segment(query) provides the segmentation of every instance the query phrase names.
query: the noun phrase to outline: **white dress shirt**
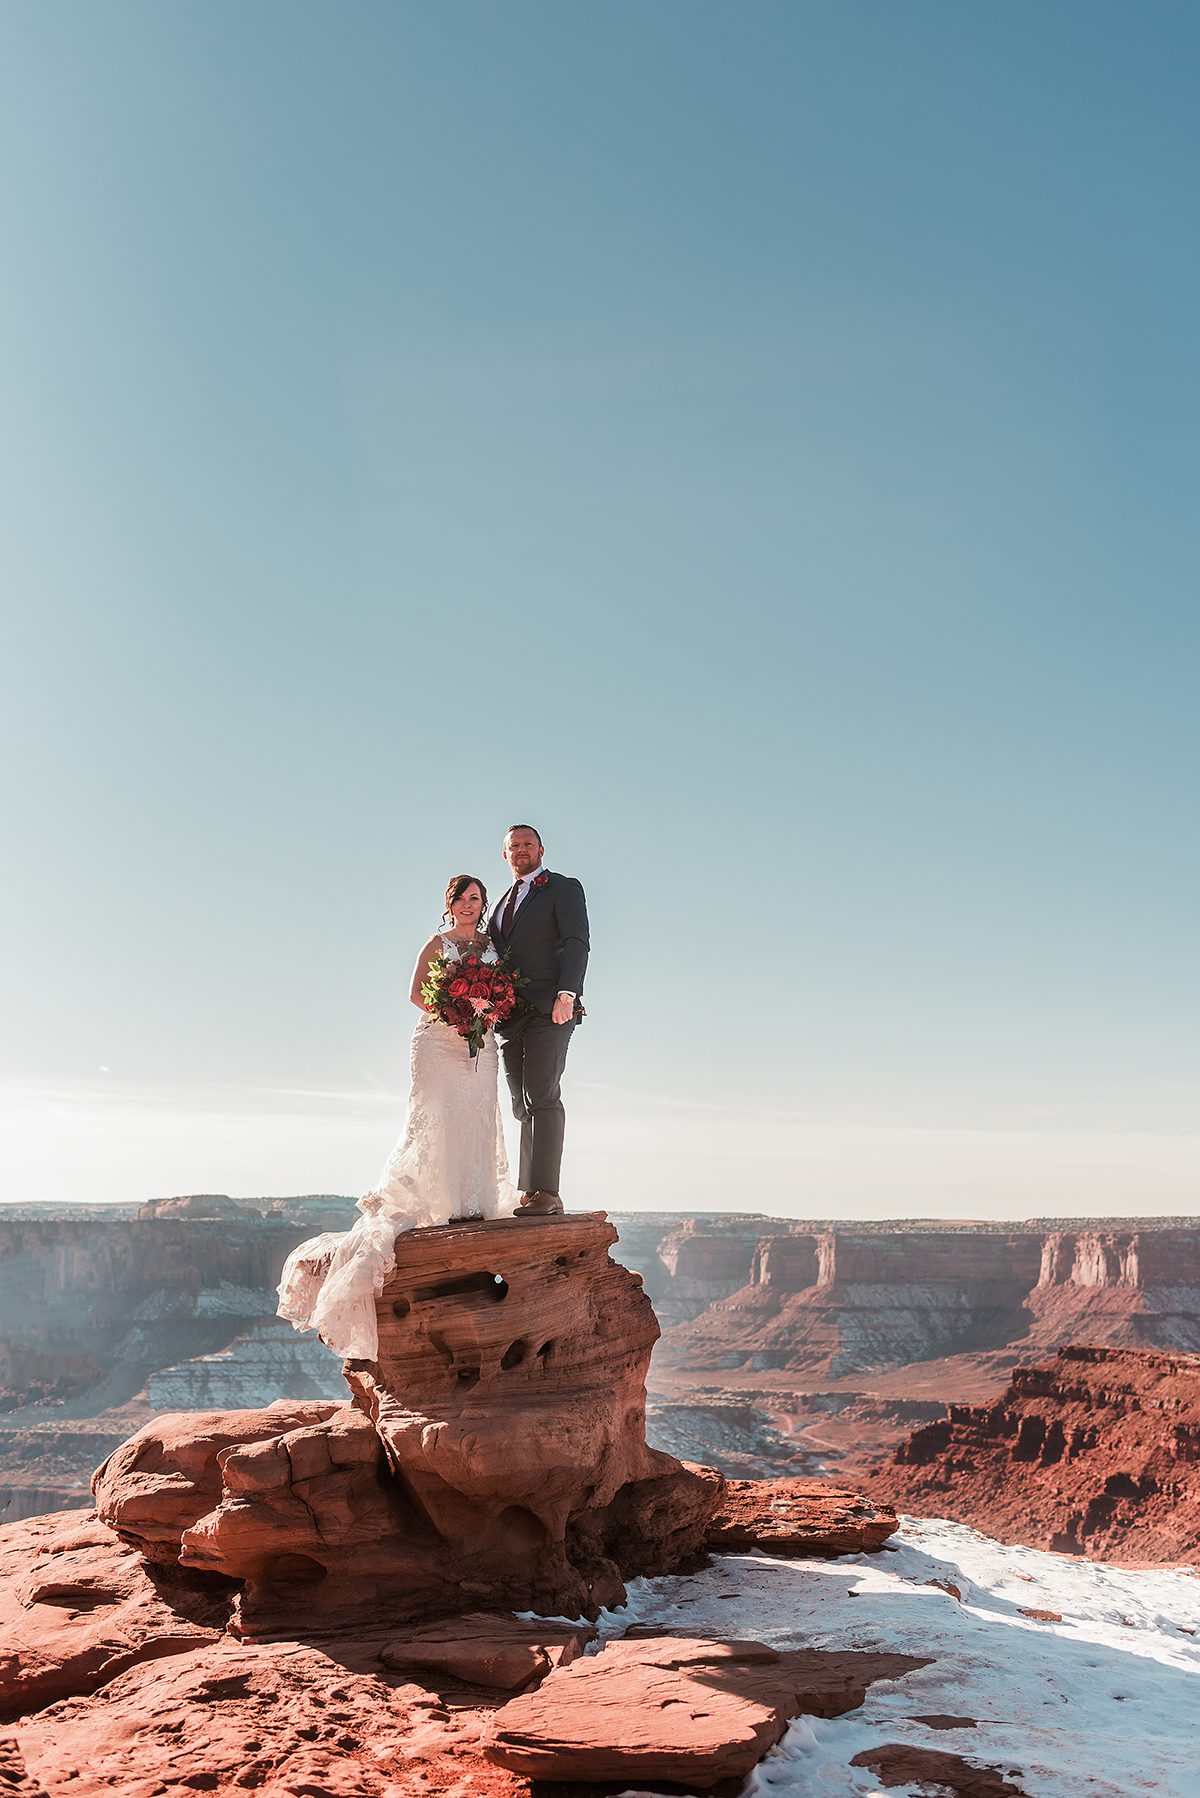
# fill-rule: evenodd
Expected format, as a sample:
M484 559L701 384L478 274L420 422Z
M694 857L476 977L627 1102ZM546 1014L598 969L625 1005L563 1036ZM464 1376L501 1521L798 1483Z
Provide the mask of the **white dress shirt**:
M537 868L515 881L516 897L513 912L513 919L523 903L533 884L545 871L540 863ZM493 916L499 928L503 929L503 921L508 905L510 893L506 893L497 904ZM574 1000L577 994L562 988L558 994Z

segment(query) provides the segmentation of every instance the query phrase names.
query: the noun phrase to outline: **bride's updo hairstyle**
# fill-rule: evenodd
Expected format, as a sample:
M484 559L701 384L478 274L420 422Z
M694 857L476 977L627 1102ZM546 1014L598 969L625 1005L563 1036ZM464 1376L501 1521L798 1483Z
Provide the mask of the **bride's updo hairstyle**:
M487 912L488 898L486 886L479 877L469 874L460 874L450 878L445 891L445 910L443 916L443 921L453 922L452 905L459 900L471 885L477 885L481 895L481 922Z

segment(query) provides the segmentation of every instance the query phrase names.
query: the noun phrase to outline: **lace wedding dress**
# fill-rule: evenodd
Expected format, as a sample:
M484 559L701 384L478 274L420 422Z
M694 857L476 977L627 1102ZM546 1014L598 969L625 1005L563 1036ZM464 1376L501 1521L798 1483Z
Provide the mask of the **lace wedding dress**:
M347 1232L324 1233L299 1245L287 1258L280 1281L278 1313L299 1329L314 1328L328 1347L345 1357L374 1360L378 1351L375 1298L394 1265L395 1236L407 1230L472 1217L492 1218L513 1212L516 1196L510 1185L498 1099L498 1050L490 1030L477 1057L471 1058L466 1040L450 1027L426 1015L416 1024L411 1047L411 1085L406 1127L375 1186L357 1202L362 1218ZM441 936L442 954L449 960L461 959L459 947L446 935ZM494 963L498 958L490 943L480 959Z

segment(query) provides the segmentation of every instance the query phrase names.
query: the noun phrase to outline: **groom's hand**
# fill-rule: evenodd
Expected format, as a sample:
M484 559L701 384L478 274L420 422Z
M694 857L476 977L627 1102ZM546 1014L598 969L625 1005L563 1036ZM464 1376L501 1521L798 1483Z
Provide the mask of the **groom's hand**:
M555 998L551 1014L552 1022L557 1025L561 1025L571 1022L574 1013L575 999L574 994L560 993Z

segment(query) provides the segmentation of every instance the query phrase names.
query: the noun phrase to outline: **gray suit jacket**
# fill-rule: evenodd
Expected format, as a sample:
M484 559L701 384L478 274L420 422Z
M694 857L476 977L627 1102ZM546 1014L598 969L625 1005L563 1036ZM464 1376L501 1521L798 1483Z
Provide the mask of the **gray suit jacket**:
M579 880L547 871L547 884L529 889L514 916L512 935L506 939L501 932L501 919L511 888L494 905L489 922L489 933L498 952L510 951L512 964L528 983L519 990L522 1001L549 1015L558 991L572 991L581 998L590 945L585 896Z

